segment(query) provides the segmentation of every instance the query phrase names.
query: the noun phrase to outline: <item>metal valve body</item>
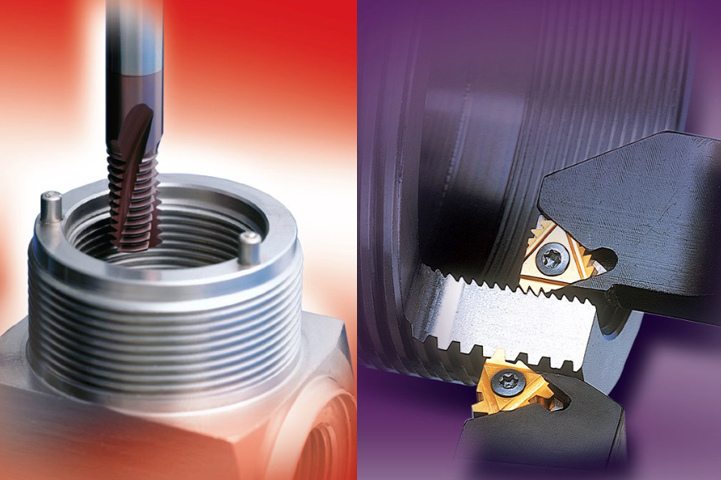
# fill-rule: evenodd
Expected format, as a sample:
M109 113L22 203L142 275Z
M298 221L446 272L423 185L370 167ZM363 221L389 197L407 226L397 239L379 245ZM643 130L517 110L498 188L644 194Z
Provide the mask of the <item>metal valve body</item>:
M0 421L2 429L13 434L0 436L0 465L15 478L95 478L101 471L103 478L212 479L343 478L354 468L350 463L356 420L352 370L343 322L301 311L302 257L294 219L284 206L262 192L226 180L192 175L161 175L163 242L146 252L120 253L112 246L107 182L98 182L61 194L44 195L29 252L29 316L0 338Z

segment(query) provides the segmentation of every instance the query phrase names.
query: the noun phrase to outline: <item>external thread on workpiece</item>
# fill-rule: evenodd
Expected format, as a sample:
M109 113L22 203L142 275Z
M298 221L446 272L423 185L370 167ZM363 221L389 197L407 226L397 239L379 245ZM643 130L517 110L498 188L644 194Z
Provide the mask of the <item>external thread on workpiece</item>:
M63 196L69 212L61 230L38 221L29 254L29 336L28 355L34 370L52 386L72 396L125 409L148 411L171 411L204 409L235 403L277 387L291 373L300 354L302 256L292 215L274 199L253 189L227 181L189 175L161 175L164 208L161 214L165 227L166 240L151 251L120 254L106 242L110 231L106 183L100 182L72 191ZM253 269L244 268L236 261L242 232L261 232L267 257Z

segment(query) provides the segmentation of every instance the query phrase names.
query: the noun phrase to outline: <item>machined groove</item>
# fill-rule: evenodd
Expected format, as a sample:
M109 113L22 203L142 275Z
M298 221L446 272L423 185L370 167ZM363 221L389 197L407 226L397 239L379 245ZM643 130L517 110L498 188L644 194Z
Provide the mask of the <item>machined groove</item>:
M230 328L226 327L222 330L215 330L201 323L182 329L179 325L172 329L166 327L163 335L153 331L150 335L138 335L139 328L127 329L128 334L119 334L97 328L88 328L78 315L60 315L54 310L42 305L43 313L49 320L41 325L40 331L57 336L62 342L70 342L81 350L87 350L87 355L93 355L93 348L98 348L95 352L113 357L122 356L120 352L129 353L128 360L135 358L139 354L165 356L167 352L176 352L179 347L183 347L183 358L192 359L194 352L211 352L216 356L228 347L232 351L239 342L237 337L242 334L241 340L257 339L260 344L273 338L267 338L288 330L285 320L287 315L296 308L300 298L299 294L284 300L282 304L273 306L254 318L252 323L247 319L240 321L236 315L231 320ZM204 328L202 336L196 332ZM203 339L202 345L198 339Z
M96 349L90 348L84 348L76 343L64 342L62 337L53 332L41 331L49 337L43 340L51 343L58 353L57 358L64 362L75 361L88 367L102 367L103 371L114 372L124 372L138 373L138 377L149 376L153 377L160 372L168 374L182 373L183 371L194 372L204 372L211 367L216 374L223 374L219 368L228 365L235 365L239 362L251 359L257 362L263 359L265 355L271 355L291 341L295 332L290 328L277 333L273 331L274 341L266 343L268 336L257 338L251 345L230 345L226 349L209 354L205 352L195 355L160 356L157 352L152 355L127 354L123 355L119 354L99 356ZM42 348L37 342L33 342L33 347ZM267 345L273 345L269 349Z
M101 337L104 333L115 342L122 339L124 333L135 342L142 342L146 335L164 338L169 342L167 336L182 331L190 337L189 342L193 342L199 332L227 337L228 332L238 329L238 318L243 318L242 331L251 333L261 326L267 326L267 320L281 309L294 304L298 299L300 287L300 279L295 278L292 282L285 282L278 287L296 290L295 294L288 295L282 302L274 303L275 298L266 294L261 301L244 303L240 309L236 306L203 311L199 314L179 313L176 318L173 314L155 314L151 316L123 315L110 310L90 309L79 310L72 304L58 308L57 304L65 301L50 290L39 289L55 302L43 302L41 308L43 312L55 313L59 319L72 320L69 324L81 328L83 332L92 331ZM199 320L210 315L214 318L212 323ZM33 294L33 307L38 305L36 295ZM37 282L33 281L30 288L38 288ZM176 344L177 338L174 338L172 344ZM249 311L253 315L246 315Z
M252 301L246 311L241 310L231 317L236 328L221 331L219 335L223 340L219 344L209 332L215 331L216 316L214 311L201 311L193 318L180 323L170 315L164 335L147 335L142 328L135 328L129 335L105 335L101 329L89 327L78 313L79 309L92 321L102 326L115 324L108 319L123 312L108 311L109 316L91 307L84 309L77 299L63 299L73 307L67 309L48 285L40 278L32 278L31 283L30 318L42 316L43 321L31 324L30 344L35 354L46 360L51 367L67 373L75 371L90 373L97 382L86 379L86 383L109 386L113 380L123 384L113 389L129 392L149 390L147 385L178 384L177 391L196 391L227 386L233 377L240 383L249 377L242 372L262 370L271 371L275 363L288 364L298 354L297 347L292 349L300 313L300 268L289 280L279 284L267 294L268 300L263 303ZM128 320L143 326L143 317L127 313ZM189 323L195 331L205 326L205 335L198 335L184 330ZM173 348L183 353L167 354ZM221 377L217 384L210 380L215 377ZM117 349L126 350L126 354L118 353ZM135 375L121 372L142 372ZM165 371L159 365L169 365ZM227 324L228 320L221 316L223 322ZM204 322L203 317L212 319Z
M288 304L269 312L260 319L255 329L234 329L221 334L200 336L196 334L183 333L169 338L163 336L111 335L96 330L92 330L92 336L80 325L75 325L51 312L47 312L49 321L38 330L55 338L61 343L69 345L87 356L114 358L124 361L132 362L145 358L138 355L155 356L153 363L173 362L178 363L174 359L193 362L196 358L201 358L209 355L216 356L226 353L238 353L238 347L248 349L251 342L258 344L272 344L276 337L282 337L282 333L289 330L281 320L295 307L297 298ZM183 349L183 355L172 355L168 352L177 352L179 348ZM244 335L241 340L237 338L240 334ZM199 338L205 340L201 344Z
M206 394L214 393L212 389L225 386L235 389L238 382L256 382L274 374L276 370L273 366L284 366L294 361L296 357L280 358L276 354L288 345L280 344L270 348L264 348L261 354L253 356L254 361L241 366L233 359L229 359L224 363L220 362L199 364L194 364L195 368L179 377L177 369L167 369L153 365L145 369L145 373L135 373L142 370L137 366L133 368L120 368L111 361L106 362L92 361L81 361L71 366L67 361L67 357L63 356L61 348L56 348L46 358L51 366L74 380L90 385L104 385L130 393L153 393L153 386L173 387L176 392L189 392L202 391ZM292 331L285 334L292 337ZM291 343L297 343L297 339L293 339ZM207 374L209 368L213 375Z
M133 409L156 411L203 408L236 402L276 387L291 373L301 354L302 259L292 218L277 202L247 187L205 177L171 176L166 192L167 206L162 213L167 222L168 241L144 252L119 252L108 243L111 222L103 196L96 193L97 183L65 195L68 212L62 225L36 224L36 237L29 251L29 327L28 356L33 369L52 386L80 398ZM261 246L267 253L260 264L249 269L238 262L239 234L245 231L256 231L265 238ZM271 213L261 210L266 203Z
M226 215L208 211L191 212L176 205L167 205L158 215L163 224L163 243L150 250L122 254L110 245L109 240L111 234L110 219L105 215L88 225L79 225L76 230L69 234L71 240L80 251L111 263L137 268L181 268L191 268L216 263L232 259L237 255L238 235L249 227Z
M160 222L158 211L161 203L158 197L157 162L157 153L143 159L136 172L127 171L130 167L125 160L117 158L112 155L108 156L108 177L110 196L110 210L111 244L122 252L140 252L161 244L160 231ZM123 183L129 181L129 177L134 177L134 186L130 198L124 198L122 193ZM120 221L120 213L123 203L127 203L127 215Z
M463 383L476 382L484 354L477 346L466 355L455 341L440 348L433 334L421 341L413 337L408 309L413 276L422 263L453 276L512 286L516 285L529 232L539 215L536 205L539 183L546 174L657 131L682 128L688 99L690 50L690 28L682 2L606 2L595 4L563 2L529 2L523 15L505 3L466 18L445 5L421 10L388 6L376 15L359 17L359 143L358 148L359 178L359 353L362 361L375 368ZM508 45L506 50L477 48L490 42Z

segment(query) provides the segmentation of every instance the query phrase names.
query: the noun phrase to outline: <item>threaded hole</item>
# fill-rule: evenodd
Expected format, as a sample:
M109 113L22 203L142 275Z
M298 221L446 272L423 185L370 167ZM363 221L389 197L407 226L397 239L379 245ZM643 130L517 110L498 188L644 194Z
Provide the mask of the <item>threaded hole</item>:
M119 253L117 249L111 242L112 237L109 217L101 219L84 230L78 233L78 237L74 246L84 253L107 262L132 268L154 268L158 269L191 268L214 264L235 258L238 250L238 235L249 228L238 224L227 218L212 218L203 212L164 211L159 215L163 231L161 235L162 243L143 252L129 253Z
M300 460L295 473L294 480L305 480L309 479L318 480L332 480L333 470L333 433L329 426L322 424L317 426L310 432L303 449Z
M108 196L97 197L71 211L67 216L65 224L65 233L69 242L82 253L109 263L130 268L163 270L193 268L216 264L237 258L239 245L238 236L245 231L254 231L264 236L267 232L267 220L257 209L237 198L218 192L196 190L191 187L160 187L160 196L163 202L159 214L162 244L142 252L120 253L112 243Z

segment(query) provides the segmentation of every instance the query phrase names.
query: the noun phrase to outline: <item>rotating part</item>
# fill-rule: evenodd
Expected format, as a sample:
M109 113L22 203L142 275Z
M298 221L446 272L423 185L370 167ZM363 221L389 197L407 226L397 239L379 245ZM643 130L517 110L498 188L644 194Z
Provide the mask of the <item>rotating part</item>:
M157 198L158 192L158 182L155 167L156 160L143 164L143 159L153 118L153 112L146 104L138 104L130 110L121 129L119 143L121 155L118 159L109 158L110 213L113 244L120 252L134 252L143 251L160 244L158 210L160 202Z
M536 366L546 357L548 364L544 368L565 371L570 374L581 369L596 315L596 309L589 301L582 302L577 299L539 297L516 290L456 280L422 265L414 280L406 310L412 325L414 337L424 342L428 336L436 337L438 348L447 350L452 343L458 343L461 353L469 355L476 346L481 347L482 356L489 357L500 348L505 354L505 360L513 362L523 356L525 363Z
M614 330L607 331L601 326L597 308L588 300L538 296L520 291L458 280L422 265L414 278L406 311L415 345L425 345L428 357L426 362L440 378L471 384L477 384L483 365L483 357L489 358L498 348L504 348L507 362L520 361L540 372L561 373L582 378L603 392L609 392L616 383L639 328L642 314L634 311L619 319ZM443 364L452 365L453 369L441 370ZM436 349L440 352L436 358L429 355Z
M540 213L535 205L543 176L660 130L683 128L690 72L689 31L683 2L576 2L493 2L470 13L453 1L405 8L383 1L359 14L359 142L358 146L359 180L359 351L362 362L378 368L475 385L481 373L481 355L463 353L453 336L429 334L435 325L415 322L413 310L444 293L412 285L423 264L444 274L470 282L517 286L527 246L528 233L536 224ZM638 317L610 306L599 309L597 352L584 358L583 372L604 371L603 390L609 389L618 377L638 325ZM469 328L453 317L441 326L444 332ZM460 316L484 315L485 304L476 303ZM646 58L644 69L636 68L635 58ZM413 298L421 290L427 297ZM617 51L630 52L618 58ZM480 337L474 344L486 345Z
M0 435L0 478L5 479L153 479L157 480L346 479L355 475L356 407L352 361L343 321L302 311L302 254L293 217L281 203L255 189L226 180L192 175L156 175L157 153L163 126L163 21L161 0L110 0L107 13L106 132L109 178L64 193L44 192L28 253L29 315L0 337L0 417L5 435ZM158 194L165 198L160 212ZM158 226L163 220L163 242Z
M107 185L102 180L64 193L44 192L29 251L29 316L0 337L0 416L13 435L0 437L0 462L4 478L76 480L97 477L97 472L110 472L110 478L156 478L160 480L309 478L318 479L349 478L355 471L356 409L351 358L343 321L301 311L302 259L295 221L283 205L262 192L227 180L193 175L163 175L161 188L166 205L162 212L167 241L147 251L123 253L112 247ZM159 447L163 455L148 455L149 447ZM101 443L93 432L102 432Z
M481 8L453 7L453 2L429 9L422 40L430 39L425 53L430 57L421 136L418 209L419 241L422 260L431 267L469 279L516 287L526 245L526 236L540 214L535 203L544 175L664 129L679 129L683 125L688 84L689 35L684 2L636 2L632 7L624 1L570 2L489 2ZM644 68L637 68L642 57Z
M155 246L161 242L160 231L157 167L157 155L163 127L163 2L159 0L109 0L107 7L106 46L106 131L108 180L110 191L111 225L113 233L112 243L119 252L139 252Z

